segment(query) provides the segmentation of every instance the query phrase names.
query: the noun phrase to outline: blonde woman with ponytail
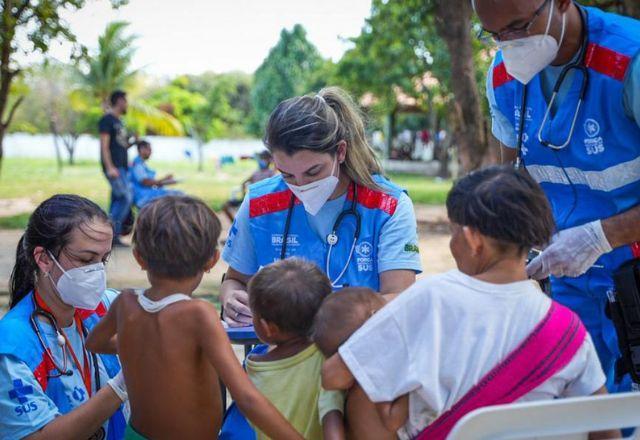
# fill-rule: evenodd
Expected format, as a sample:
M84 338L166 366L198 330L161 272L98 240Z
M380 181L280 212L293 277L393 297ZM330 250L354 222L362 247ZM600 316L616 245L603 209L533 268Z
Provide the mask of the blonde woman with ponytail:
M326 273L335 291L347 286L366 286L390 298L414 283L416 275L421 271L415 215L412 202L405 192L382 175L382 169L365 135L365 126L361 112L347 93L337 87L328 87L314 94L291 98L280 103L271 114L267 125L264 141L280 174L251 186L232 226L222 257L230 265L221 289L224 320L231 326L251 325L252 317L248 304L247 284L259 268L277 260L294 256L313 261Z

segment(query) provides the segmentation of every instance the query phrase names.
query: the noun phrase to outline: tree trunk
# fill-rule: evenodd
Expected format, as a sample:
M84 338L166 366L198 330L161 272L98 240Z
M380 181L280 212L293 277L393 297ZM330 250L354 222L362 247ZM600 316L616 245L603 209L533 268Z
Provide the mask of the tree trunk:
M625 13L628 15L638 19L640 19L640 2L637 0L624 0Z
M451 80L455 101L453 109L457 119L455 137L459 148L458 152L463 173L479 168L482 164L488 149L488 145L484 129L484 116L481 104L481 97L477 87L471 36L471 8L469 0L451 0L447 1L439 0L436 9L437 16L436 25L439 36L444 40L449 50L451 63Z
M62 173L63 162L59 144L59 140L60 136L57 129L55 122L52 120L50 123L50 128L53 136L56 159L57 169L58 173Z
M197 139L198 159L198 172L202 172L204 169L204 157L203 148L204 144L201 139Z
M395 109L390 113L388 114L385 123L386 132L385 135L385 144L384 159L389 159L392 153L393 147L394 138L396 134L396 111Z
M63 143L68 154L68 165L74 165L75 162L74 157L75 152L75 148L79 135L74 133L70 133L62 136Z
M1 168L4 156L3 144L5 132L5 129L3 129L0 123L0 171L1 169Z

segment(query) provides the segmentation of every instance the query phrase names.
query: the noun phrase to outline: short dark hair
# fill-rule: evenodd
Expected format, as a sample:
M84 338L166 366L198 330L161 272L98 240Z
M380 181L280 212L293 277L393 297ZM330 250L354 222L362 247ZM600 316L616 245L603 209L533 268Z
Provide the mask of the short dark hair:
M253 313L264 320L274 323L283 331L292 333L299 336L310 336L310 332L314 318L324 298L332 292L332 287L328 278L314 263L298 258L291 258L275 262L261 269L249 282L248 288L250 307Z
M126 98L126 92L125 92L121 90L116 90L111 93L110 98L110 102L112 106L116 105L119 99L124 98Z
M385 299L379 294L369 288L361 287L348 287L327 297L323 302L315 317L312 332L312 339L319 349L326 357L330 357L337 352L339 347L377 311L386 305Z
M138 151L143 148L147 148L152 146L151 145L148 141L144 140L139 140L136 145L138 150Z
M472 227L484 235L494 239L503 245L516 245L520 252L525 252L535 246L542 246L548 243L554 231L555 226L550 205L541 187L528 175L509 166L494 166L473 172L459 180L448 194L446 205L449 219L459 225Z
M211 258L215 255L222 225L214 212L201 200L189 196L175 195L168 195L155 200L143 207L139 214L133 236L133 243L137 252L147 265L149 272L161 277L176 279L192 277L201 272Z

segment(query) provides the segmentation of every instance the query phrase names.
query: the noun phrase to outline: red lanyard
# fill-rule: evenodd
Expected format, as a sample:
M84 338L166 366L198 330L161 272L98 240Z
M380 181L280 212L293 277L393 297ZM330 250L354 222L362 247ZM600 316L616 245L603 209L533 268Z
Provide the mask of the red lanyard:
M63 336L65 340L65 347L62 347L63 351L67 347L77 369L80 373L89 397L92 395L91 378L91 371L87 351L84 343L83 324L77 311L74 314L74 318L76 325L76 329L80 337L82 343L84 368L83 369L66 334L63 329L59 327L57 328ZM38 307L47 312L52 313L50 308L44 302L37 292L34 293L36 302Z

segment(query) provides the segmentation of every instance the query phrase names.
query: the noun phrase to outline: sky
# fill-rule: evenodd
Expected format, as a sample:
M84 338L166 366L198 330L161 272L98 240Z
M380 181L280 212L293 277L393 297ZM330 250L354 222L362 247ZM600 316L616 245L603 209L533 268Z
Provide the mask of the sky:
M129 4L117 10L112 10L107 0L88 0L84 8L73 13L65 12L63 16L80 42L91 49L96 47L98 37L109 21L122 20L130 22L129 31L138 36L135 44L138 48L133 63L133 68L141 68L149 75L160 77L169 77L184 73L197 74L205 71L224 72L237 70L251 73L259 66L268 53L269 49L275 45L283 28L291 29L296 23L302 24L307 31L309 40L315 45L323 56L338 60L350 44L342 39L358 35L370 10L372 0L130 0ZM68 60L69 45L53 44L49 55L61 60ZM37 60L37 56L28 54L27 59L33 61Z

